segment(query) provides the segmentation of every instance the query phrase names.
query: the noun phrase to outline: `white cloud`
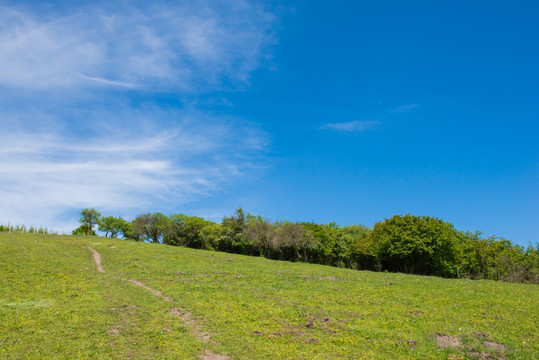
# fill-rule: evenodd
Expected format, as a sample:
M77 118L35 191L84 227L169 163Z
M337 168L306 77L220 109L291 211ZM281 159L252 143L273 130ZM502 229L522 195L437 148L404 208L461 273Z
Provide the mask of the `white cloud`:
M84 79L94 81L108 85L118 86L128 88L134 88L137 86L134 84L126 83L110 80L97 77L93 77L87 76L83 74L80 74L80 77Z
M328 123L320 127L320 129L328 129L336 131L352 133L361 133L367 131L374 130L382 124L379 120L359 120L357 121L344 122L332 123ZM407 112L415 108L419 104L412 104L400 106L391 110L390 113L402 113Z
M344 132L352 132L350 133L359 132L363 132L374 129L380 125L380 122L370 120L372 121L355 121L336 123L329 123L322 126L321 129L329 129Z
M62 213L68 210L95 207L105 211L116 211L122 214L145 211L158 202L162 209L171 208L217 191L255 167L254 163L265 140L265 133L254 127L240 126L232 119L226 124L222 118L213 118L208 114L194 111L184 112L173 111L166 113L161 112L161 117L168 116L171 120L167 128L150 130L140 119L130 123L130 130L120 128L124 121L109 125L109 129L98 129L98 135L89 137L67 133L8 132L0 134L0 200L0 220L30 224L54 224L57 230L70 230L58 221ZM152 109L143 111L125 110L122 115L137 119L154 115Z
M220 95L218 101L196 101L197 95L247 84L251 73L265 62L273 42L274 16L257 2L239 0L147 2L128 1L116 2L83 1L49 4L20 0L9 6L0 4L0 223L7 221L46 226L68 231L76 224L75 212L87 206L127 216L154 209L165 211L199 198L210 196L226 189L227 185L260 168L259 162L267 146L267 135L251 122L224 115L210 109L227 103L226 96ZM177 94L193 99L189 104L179 103Z
M394 113L400 113L407 112L415 108L419 104L410 104L408 105L403 105L396 108L391 111Z
M229 0L212 3L201 1L161 3L153 2L148 4L107 6L81 5L67 13L42 15L37 6L35 11L11 7L0 7L0 85L28 89L69 89L75 87L85 87L127 84L131 86L157 86L164 90L199 91L201 86L220 87L223 81L248 82L250 72L259 66L264 57L264 50L273 43L271 31L274 20L271 14L255 3Z

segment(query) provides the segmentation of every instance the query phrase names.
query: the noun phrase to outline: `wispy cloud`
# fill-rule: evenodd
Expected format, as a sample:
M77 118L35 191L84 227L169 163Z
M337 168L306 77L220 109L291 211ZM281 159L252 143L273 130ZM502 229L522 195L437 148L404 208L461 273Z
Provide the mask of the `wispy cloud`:
M69 230L76 222L76 211L84 207L93 207L127 216L153 209L165 211L224 190L231 183L258 169L268 143L268 135L252 122L212 111L214 104L192 101L188 104L158 99L157 93L169 98L186 93L191 100L200 94L243 86L249 82L250 74L265 63L274 40L273 29L275 17L259 3L240 0L167 2L70 2L65 8L21 0L10 6L0 5L0 145L0 223L8 221L51 226L58 230Z
M359 121L340 122L332 123L328 123L323 125L318 129L327 130L332 130L341 132L354 133L360 133L376 129L383 123L379 120L357 120ZM409 111L415 108L419 104L412 104L400 106L391 110L384 115L386 116L393 113L404 113ZM379 117L384 119L384 116Z
M87 76L83 74L79 74L80 77L84 79L98 82L106 85L110 85L123 87L128 88L133 88L137 86L134 84L127 83L116 81L101 78L97 77L93 77Z
M97 136L89 137L67 133L10 132L0 135L0 182L0 220L41 224L58 224L57 217L64 211L86 207L96 207L106 211L120 211L124 214L143 210L153 207L157 199L162 209L171 208L210 194L242 176L245 172L253 170L260 150L265 144L265 133L256 127L240 126L232 120L227 124L209 114L192 112L185 114L174 112L166 114L175 120L169 122L168 129L158 128L151 130L142 122L131 123L129 132L119 128L121 121L108 129L100 129ZM135 119L151 114L151 112L132 114Z
M82 4L68 13L43 15L40 8L0 7L0 85L30 89L50 89L92 86L98 83L111 85L128 84L140 86L158 86L162 89L171 89L187 91L200 90L200 86L220 87L223 80L235 82L247 82L251 72L259 66L265 55L264 50L273 43L272 26L275 18L260 5L255 2L225 0L210 4L205 1L139 3L136 7L124 2L119 5Z
M393 113L400 113L407 112L413 109L418 106L418 104L414 104L416 103L412 104L400 106L396 108L391 111Z
M368 121L355 121L336 123L329 123L324 125L319 129L328 129L343 132L348 132L352 133L363 132L374 129L380 125L380 122L372 120Z

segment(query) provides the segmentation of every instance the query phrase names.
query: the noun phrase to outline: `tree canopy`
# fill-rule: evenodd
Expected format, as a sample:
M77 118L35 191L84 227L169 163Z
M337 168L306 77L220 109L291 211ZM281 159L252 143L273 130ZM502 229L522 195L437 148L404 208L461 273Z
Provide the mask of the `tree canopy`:
M409 214L404 216L396 215L389 219L375 224L369 240L378 261L378 266L389 271L396 271L414 274L429 275L435 275L447 277L452 277L456 275L457 265L457 234L452 225L439 219L426 216L414 216Z
M86 208L81 211L81 216L79 220L81 226L73 231L73 234L96 235L94 228L99 223L101 216L100 212L93 208L91 209Z
M81 213L81 226L72 232L76 234L95 235L95 224L108 237L121 237L128 239L210 250L215 250L269 258L277 260L300 261L364 270L401 272L413 274L529 282L539 283L539 246L525 248L511 244L509 240L493 237L484 239L479 232L459 232L449 223L437 218L411 215L397 215L375 224L373 228L358 224L342 226L335 223L321 224L310 222L271 221L260 216L247 213L241 208L237 208L231 216L224 217L220 224L200 217L177 214L167 216L159 212L142 214L129 221L113 216L103 216L94 209L84 209Z

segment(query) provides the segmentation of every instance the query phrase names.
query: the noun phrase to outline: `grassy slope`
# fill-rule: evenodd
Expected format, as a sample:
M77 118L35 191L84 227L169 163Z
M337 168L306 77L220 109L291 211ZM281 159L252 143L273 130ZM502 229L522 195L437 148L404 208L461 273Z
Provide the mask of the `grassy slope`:
M535 285L513 284L489 281L452 280L396 274L361 272L307 264L270 261L266 259L92 237L13 235L0 233L0 358L152 358L195 359L207 349L215 353L228 354L233 359L403 359L407 358L432 359L465 358L469 352L490 352L495 358L532 359L539 355L539 287ZM189 310L203 331L211 332L213 342L205 343L195 338L189 326L169 313L175 307ZM141 281L173 298L174 302L167 302L132 284L119 280L117 276ZM462 343L460 347L443 349L435 343L437 333L458 337ZM106 274L98 274L89 250L80 244L87 243L101 253ZM492 350L484 347L485 340L507 345L505 350Z

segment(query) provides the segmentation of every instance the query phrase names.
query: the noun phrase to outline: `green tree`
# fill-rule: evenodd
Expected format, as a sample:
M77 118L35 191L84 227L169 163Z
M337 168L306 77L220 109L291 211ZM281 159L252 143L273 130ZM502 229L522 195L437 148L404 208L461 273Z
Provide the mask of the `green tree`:
M333 222L328 224L302 223L305 230L305 235L310 236L313 240L308 252L310 262L341 267L351 267L351 247L354 237L354 230L341 227Z
M200 231L199 235L203 240L204 244L204 248L210 250L214 250L219 248L219 244L221 233L221 225L211 221L207 221L205 226Z
M79 220L81 226L77 229L73 231L73 234L78 233L76 234L95 235L94 226L98 225L101 215L97 210L93 209L86 209L81 210L81 216Z
M193 216L189 216L182 214L175 214L170 216L170 230L165 235L165 244L178 245L201 249L212 249L217 242L219 235L215 233L215 223L199 217Z
M372 229L366 226L359 224L356 225L351 225L343 228L342 230L346 239L345 241L349 246L348 251L351 267L364 270L375 270L376 258L372 248L371 243L368 239Z
M186 245L184 238L183 230L185 227L186 220L189 216L182 214L173 214L169 216L170 220L170 230L164 238L164 243L169 245L184 246Z
M252 245L251 254L254 255L262 255L267 258L271 257L272 250L276 249L276 235L275 226L260 216L249 215L246 220L243 229L243 233Z
M121 234L122 238L125 239L130 239L135 240L133 230L132 223L120 217L120 221L119 228L120 229L119 234Z
M477 231L475 232L457 232L459 246L458 247L458 276L474 279L484 279L488 277L488 266L489 268L488 251L489 243L487 239L483 239L481 232Z
M277 223L273 240L272 247L280 255L279 259L293 261L308 261L308 252L314 244L314 241L311 235L305 233L302 224L289 222L290 221L282 221Z
M475 233L467 232L459 232L459 276L475 279L482 279L501 280L513 282L524 282L535 283L539 282L539 261L537 250L530 245L527 249L517 245L512 244L511 241L493 236L487 238L483 238L481 232L477 231Z
M137 216L132 223L133 233L133 237L138 240L144 240L156 243L161 243L171 227L170 219L162 213L157 212L155 213L148 213Z
M88 235L95 236L97 235L95 231L95 230L89 228L88 225L82 224L84 225L81 225L76 229L72 231L72 234L75 235Z
M114 238L118 237L119 234L123 234L124 237L126 237L125 234L128 230L129 226L127 221L120 217L106 216L108 217L102 217L99 222L99 228L98 226L99 231L105 232L105 237L109 237Z
M425 216L413 216L408 214L404 216L396 215L382 222L376 223L370 237L371 242L378 261L382 269L413 274L434 275L446 277L455 277L457 273L457 235L452 225L439 219Z
M351 248L351 257L354 262L357 269L362 270L373 270L381 271L381 264L378 260L375 248L371 237L367 235L363 237L359 237L352 243Z
M219 250L235 253L246 254L250 254L252 250L252 241L248 238L244 232L248 215L246 215L241 207L237 209L231 217L224 217L221 226L222 231L219 243Z

